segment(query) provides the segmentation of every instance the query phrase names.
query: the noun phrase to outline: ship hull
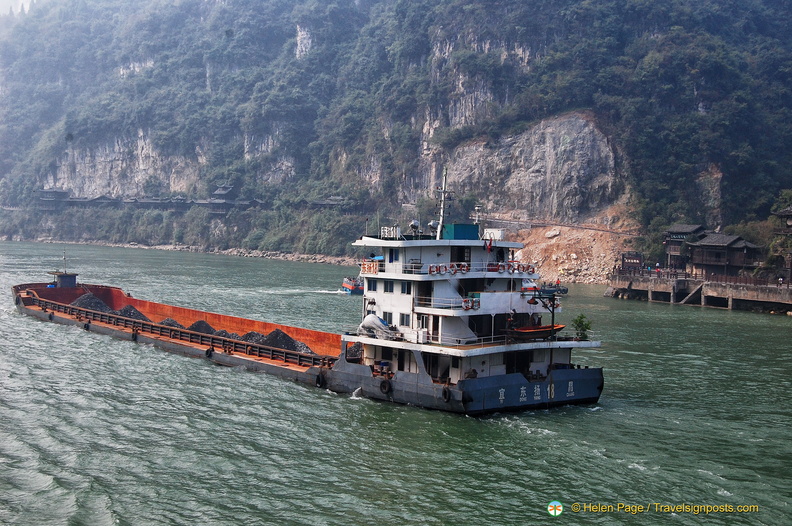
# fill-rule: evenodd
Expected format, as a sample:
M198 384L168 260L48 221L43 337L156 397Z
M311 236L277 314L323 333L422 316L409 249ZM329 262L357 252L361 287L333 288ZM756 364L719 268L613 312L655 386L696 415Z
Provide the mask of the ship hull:
M339 392L352 392L368 398L470 415L543 409L566 405L588 405L597 403L604 387L603 368L569 369L552 371L546 378L531 380L518 373L499 375L460 381L455 385L447 385L431 382L420 375L398 372L391 377L371 376L369 366L347 363L343 356L327 374L328 389Z

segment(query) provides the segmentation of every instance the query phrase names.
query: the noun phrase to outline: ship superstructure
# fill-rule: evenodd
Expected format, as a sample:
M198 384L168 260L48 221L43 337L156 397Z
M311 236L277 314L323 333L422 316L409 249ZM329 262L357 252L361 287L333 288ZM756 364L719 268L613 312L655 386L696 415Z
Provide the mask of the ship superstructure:
M574 403L591 403L599 399L603 383L602 368L581 368L572 362L572 349L600 347L600 342L559 338L555 333L561 326L554 324L554 314L561 310L555 295L542 295L534 283L539 277L532 265L515 260L514 254L523 244L504 240L502 230L479 230L478 225L437 225L441 232L420 233L415 225L405 234L397 227L382 228L379 236L363 236L353 244L365 248L370 255L360 264L364 288L361 325L356 333L342 335L342 348L359 350L359 360L345 359L353 353L342 353L342 362L357 361L381 392L375 394L369 381L362 394L428 407L475 413ZM350 365L336 363L333 373L340 373Z

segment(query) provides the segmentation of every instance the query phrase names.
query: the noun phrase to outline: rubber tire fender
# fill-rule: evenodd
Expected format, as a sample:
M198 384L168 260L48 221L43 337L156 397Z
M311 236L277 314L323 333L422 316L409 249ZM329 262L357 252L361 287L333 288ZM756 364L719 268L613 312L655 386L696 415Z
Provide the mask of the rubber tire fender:
M444 386L442 390L442 398L445 403L446 403L450 402L451 398L451 391L449 387L448 386Z
M212 348L208 348L205 352L205 357L211 359L214 353L214 351Z
M392 388L392 386L390 380L386 379L384 379L380 384L380 389L381 393L386 395L391 392Z
M320 388L324 388L326 385L326 379L324 375L320 373L316 375L315 382L316 387Z

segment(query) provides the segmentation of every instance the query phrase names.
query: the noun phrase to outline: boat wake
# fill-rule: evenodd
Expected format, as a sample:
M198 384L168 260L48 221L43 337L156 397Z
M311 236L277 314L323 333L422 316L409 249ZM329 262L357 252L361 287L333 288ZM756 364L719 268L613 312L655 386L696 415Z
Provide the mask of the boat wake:
M337 290L327 290L305 289L269 289L260 291L262 294L286 296L308 294L331 294L335 295L338 294L343 293L343 291Z

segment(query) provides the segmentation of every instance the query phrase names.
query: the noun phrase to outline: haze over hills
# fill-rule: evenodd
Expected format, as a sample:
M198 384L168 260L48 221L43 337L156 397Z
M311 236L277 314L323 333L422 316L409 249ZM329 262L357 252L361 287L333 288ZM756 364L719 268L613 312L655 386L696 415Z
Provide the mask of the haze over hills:
M23 211L0 216L2 237L174 243L341 255L369 217L387 224L417 216L425 223L434 210L430 193L445 167L457 196L452 214L461 219L479 202L491 217L525 223L596 224L612 230L656 230L674 222L702 222L713 228L766 218L784 189L792 188L792 67L790 9L770 0L714 1L657 0L553 1L370 0L322 2L311 0L140 0L38 0L22 15L0 15L0 202L7 207L29 207L40 188L61 188L78 197L133 198L175 196L206 200L220 184L234 186L240 199L255 200L258 206L214 218L201 208L184 213L132 209L66 210L56 217Z
M30 3L28 1L18 0L0 0L0 13L4 14L9 14L11 9L15 13L20 13L20 8L24 5L26 11Z

